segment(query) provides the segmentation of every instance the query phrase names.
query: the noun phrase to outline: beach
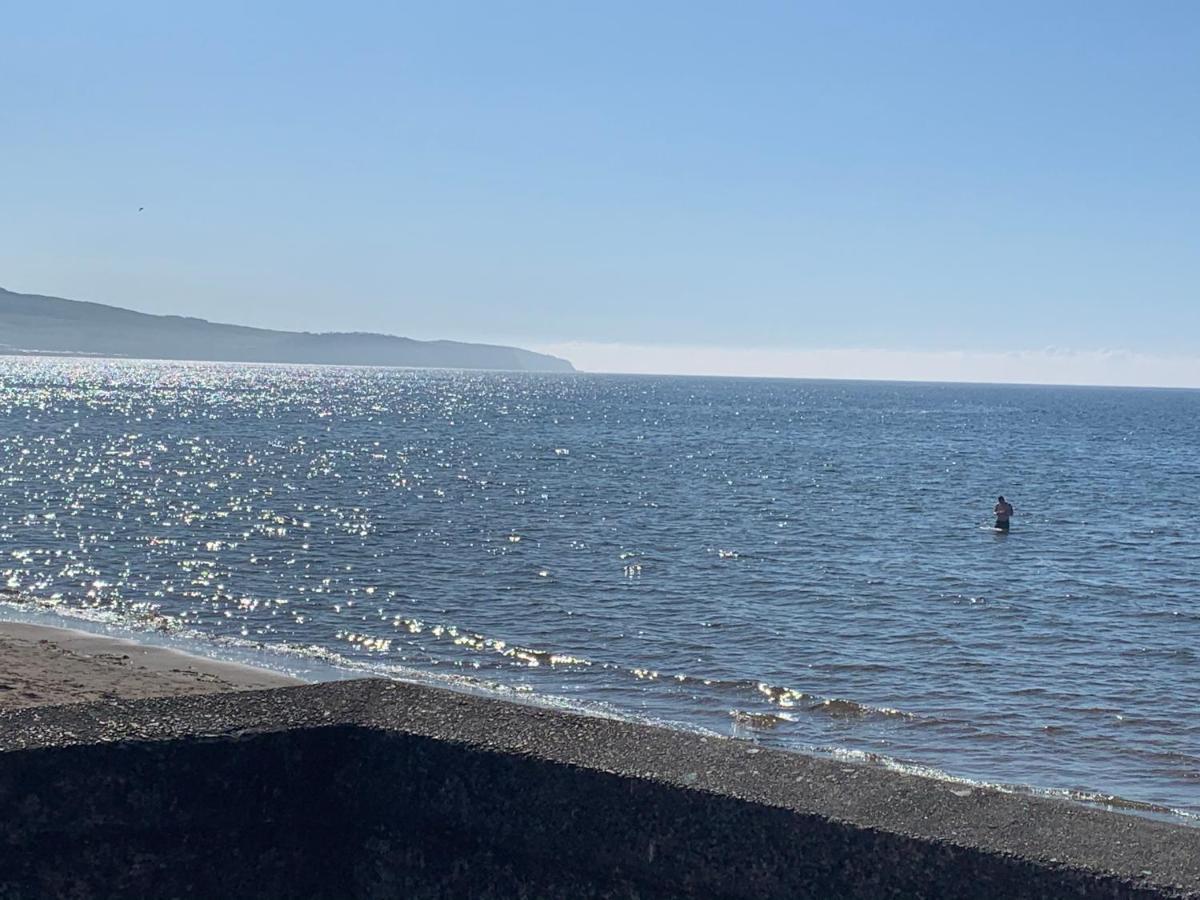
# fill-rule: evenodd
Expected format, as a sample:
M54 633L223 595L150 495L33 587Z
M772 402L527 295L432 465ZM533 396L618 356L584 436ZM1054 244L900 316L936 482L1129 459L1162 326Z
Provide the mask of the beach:
M117 699L127 700L170 696L174 697L243 690L255 690L301 683L295 678L263 669L211 659L169 649L71 629L0 620L0 710Z

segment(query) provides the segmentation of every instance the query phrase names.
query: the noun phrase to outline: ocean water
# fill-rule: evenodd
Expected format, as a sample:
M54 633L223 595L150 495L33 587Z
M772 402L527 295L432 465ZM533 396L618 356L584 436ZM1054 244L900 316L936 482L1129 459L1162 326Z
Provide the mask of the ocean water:
M502 374L0 358L0 586L15 607L176 634L211 646L261 647L279 660L317 658L352 669L443 682L716 732L777 746L1116 804L1194 822L1200 814L1200 545L1195 525L1200 474L1200 391ZM1017 506L1011 534L992 532L990 510L1000 492Z

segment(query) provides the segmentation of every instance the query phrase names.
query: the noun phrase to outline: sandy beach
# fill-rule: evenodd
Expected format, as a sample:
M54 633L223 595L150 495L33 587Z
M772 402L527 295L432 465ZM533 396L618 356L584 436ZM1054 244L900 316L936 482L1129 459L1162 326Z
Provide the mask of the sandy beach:
M130 699L203 694L277 687L301 683L296 679L266 670L214 660L173 650L69 629L4 621L0 621L0 710L111 699Z

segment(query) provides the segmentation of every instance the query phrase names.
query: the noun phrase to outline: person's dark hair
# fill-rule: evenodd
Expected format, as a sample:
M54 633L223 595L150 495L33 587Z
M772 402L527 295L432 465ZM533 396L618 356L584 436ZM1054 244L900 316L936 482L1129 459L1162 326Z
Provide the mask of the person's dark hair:
M998 496L998 502L1005 502L1005 499L1003 495Z

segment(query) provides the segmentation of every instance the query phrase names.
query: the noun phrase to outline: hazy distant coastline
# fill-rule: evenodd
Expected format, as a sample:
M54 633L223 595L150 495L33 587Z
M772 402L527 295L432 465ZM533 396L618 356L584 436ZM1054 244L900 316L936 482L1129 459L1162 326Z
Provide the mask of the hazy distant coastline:
M575 371L570 361L514 347L445 341L422 341L384 334L290 332L208 322L199 318L152 315L96 303L12 292L0 287L0 354L104 356L177 360L421 367L556 372Z

